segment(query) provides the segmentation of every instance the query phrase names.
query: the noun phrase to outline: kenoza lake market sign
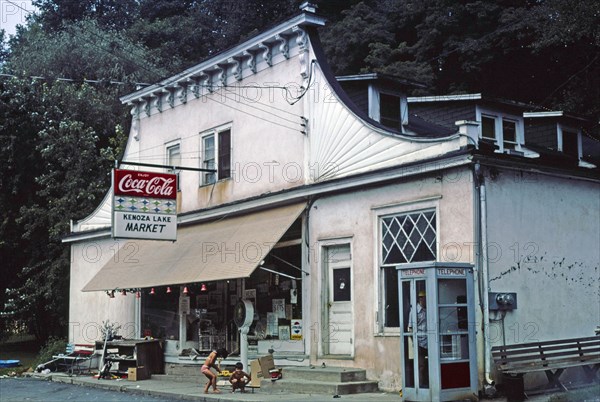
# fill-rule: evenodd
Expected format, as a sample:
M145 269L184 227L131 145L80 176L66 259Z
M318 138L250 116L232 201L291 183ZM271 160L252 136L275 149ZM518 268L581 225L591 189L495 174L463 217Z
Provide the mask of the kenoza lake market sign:
M177 178L175 174L171 174L113 169L113 214L112 235L116 238L147 239L176 241L177 217Z

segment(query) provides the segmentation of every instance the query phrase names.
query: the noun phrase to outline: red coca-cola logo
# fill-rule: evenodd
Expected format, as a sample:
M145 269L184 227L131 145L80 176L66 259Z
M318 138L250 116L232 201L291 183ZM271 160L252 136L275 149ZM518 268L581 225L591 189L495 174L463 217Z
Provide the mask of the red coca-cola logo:
M176 199L177 196L176 175L160 173L135 171L115 169L114 174L114 194L118 195L142 197L170 199Z

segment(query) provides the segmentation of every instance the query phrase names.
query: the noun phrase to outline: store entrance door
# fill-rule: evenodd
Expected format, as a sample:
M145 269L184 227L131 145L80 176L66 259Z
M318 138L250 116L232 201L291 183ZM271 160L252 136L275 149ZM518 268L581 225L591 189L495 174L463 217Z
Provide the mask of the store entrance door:
M323 346L324 353L330 355L347 355L349 356L353 354L353 318L351 268L351 253L349 244L344 244L326 247L325 252L328 282L327 302L326 307L327 325L324 329Z

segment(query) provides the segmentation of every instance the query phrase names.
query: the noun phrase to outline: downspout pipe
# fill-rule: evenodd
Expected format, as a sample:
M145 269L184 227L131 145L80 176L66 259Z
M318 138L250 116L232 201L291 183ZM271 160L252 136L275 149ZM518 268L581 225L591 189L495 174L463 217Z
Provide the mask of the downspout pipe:
M487 234L487 204L485 180L479 163L475 163L475 172L476 182L479 187L479 200L480 204L479 209L480 230L481 266L481 278L483 319L484 349L484 387L490 386L493 387L495 383L491 378L491 349L489 331L490 333L489 325L490 321L489 306L489 274Z

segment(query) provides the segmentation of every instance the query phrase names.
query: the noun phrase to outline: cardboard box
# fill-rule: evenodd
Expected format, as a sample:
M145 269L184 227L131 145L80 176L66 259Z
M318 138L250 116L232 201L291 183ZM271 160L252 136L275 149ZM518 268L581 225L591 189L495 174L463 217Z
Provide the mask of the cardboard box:
M148 379L150 376L144 366L139 366L141 367L132 367L128 369L128 380L131 381L139 381Z
M275 369L275 367L273 357L270 353L269 355L264 356L259 358L260 366L262 372L268 374L270 370Z
M251 377L250 386L255 387L260 387L261 380L263 377L261 369L259 360L254 360L250 362L250 373Z

